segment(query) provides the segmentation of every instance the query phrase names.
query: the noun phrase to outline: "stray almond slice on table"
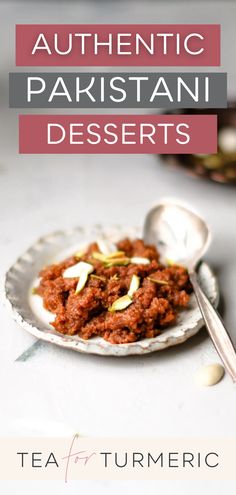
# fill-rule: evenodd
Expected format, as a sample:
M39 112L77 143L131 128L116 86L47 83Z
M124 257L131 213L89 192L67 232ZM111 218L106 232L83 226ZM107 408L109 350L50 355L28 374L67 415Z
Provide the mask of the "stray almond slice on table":
M218 383L223 377L225 373L224 367L221 364L217 363L215 364L205 365L197 371L195 378L197 384L203 386L212 386Z

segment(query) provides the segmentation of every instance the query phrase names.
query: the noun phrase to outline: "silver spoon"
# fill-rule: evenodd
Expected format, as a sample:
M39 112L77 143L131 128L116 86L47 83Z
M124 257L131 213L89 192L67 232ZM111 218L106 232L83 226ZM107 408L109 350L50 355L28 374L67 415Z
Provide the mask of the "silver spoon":
M145 241L156 245L164 261L168 259L183 265L188 269L189 275L197 301L208 331L217 351L223 362L226 369L231 376L234 382L236 381L236 355L234 347L225 327L219 315L212 305L199 285L196 269L198 263L208 248L211 238L209 229L204 220L192 211L186 208L181 205L169 202L163 202L150 210L145 219L143 235Z

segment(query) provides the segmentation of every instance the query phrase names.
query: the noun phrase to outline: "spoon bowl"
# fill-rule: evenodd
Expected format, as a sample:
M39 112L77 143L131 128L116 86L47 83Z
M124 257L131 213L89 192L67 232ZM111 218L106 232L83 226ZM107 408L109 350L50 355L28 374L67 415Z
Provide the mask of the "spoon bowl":
M161 255L161 260L165 263L169 261L181 264L187 267L189 271L193 270L208 248L211 240L211 236L209 228L203 219L191 210L179 204L168 202L163 202L150 210L146 217L144 225L144 239L149 243L156 245Z

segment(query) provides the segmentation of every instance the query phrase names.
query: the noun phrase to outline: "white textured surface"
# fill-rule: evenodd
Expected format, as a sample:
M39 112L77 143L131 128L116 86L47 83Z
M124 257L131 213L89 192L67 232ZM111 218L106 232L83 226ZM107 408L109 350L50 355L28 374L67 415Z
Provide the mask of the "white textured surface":
M163 196L175 196L193 204L212 226L214 242L207 258L217 271L224 301L225 322L236 342L236 311L235 296L236 262L235 250L236 240L235 218L236 204L236 189L191 179L181 174L164 168L156 157L139 155L75 156L21 156L17 154L17 112L8 109L7 72L14 69L14 23L19 22L79 22L141 22L172 23L221 22L223 31L223 69L229 71L229 93L236 95L235 37L236 2L157 2L125 2L123 7L121 2L58 2L57 9L54 2L20 2L2 1L0 5L1 38L0 49L1 66L0 75L1 122L0 144L1 148L0 169L0 270L1 276L19 254L41 235L61 227L69 227L78 224L110 223L141 224L143 216L149 205ZM201 365L219 360L204 330L183 346L141 358L116 359L81 355L49 346L40 349L27 363L14 363L14 359L33 342L33 338L18 327L5 311L1 310L0 383L2 399L0 413L2 434L48 429L50 422L60 423L64 428L79 431L82 435L132 436L203 435L214 436L235 435L235 388L227 375L217 387L202 390L194 384L194 373ZM149 493L173 493L170 483L80 483L84 494L95 490L100 493L132 489L138 494L149 487ZM214 484L175 483L175 493L194 493L211 493ZM233 492L232 485L217 482L213 493ZM22 483L22 493L41 493L41 489ZM65 492L64 487L49 483L59 494ZM70 493L78 493L79 486L71 484ZM3 491L9 493L11 488L6 483Z

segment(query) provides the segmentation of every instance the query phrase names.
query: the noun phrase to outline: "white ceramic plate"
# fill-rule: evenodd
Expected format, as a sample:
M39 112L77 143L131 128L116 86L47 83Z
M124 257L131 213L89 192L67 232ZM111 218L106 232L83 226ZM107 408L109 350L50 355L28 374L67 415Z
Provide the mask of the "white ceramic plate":
M104 230L100 225L89 229L80 227L71 230L55 232L40 239L23 254L9 270L6 275L4 294L6 304L10 310L13 317L19 325L39 339L53 343L62 347L72 349L80 352L106 355L121 356L148 353L166 348L183 342L198 332L203 325L203 321L193 294L190 299L189 308L179 313L177 323L156 337L142 340L134 343L114 345L107 342L99 336L86 341L76 336L66 336L55 331L49 322L53 320L54 316L42 307L42 299L38 296L32 295L31 290L36 283L39 271L46 265L62 260L101 236L115 242L124 237L137 237L141 233L135 228L123 228L117 226ZM199 269L199 277L201 285L212 303L216 306L219 299L218 285L215 277L207 263L202 263Z

